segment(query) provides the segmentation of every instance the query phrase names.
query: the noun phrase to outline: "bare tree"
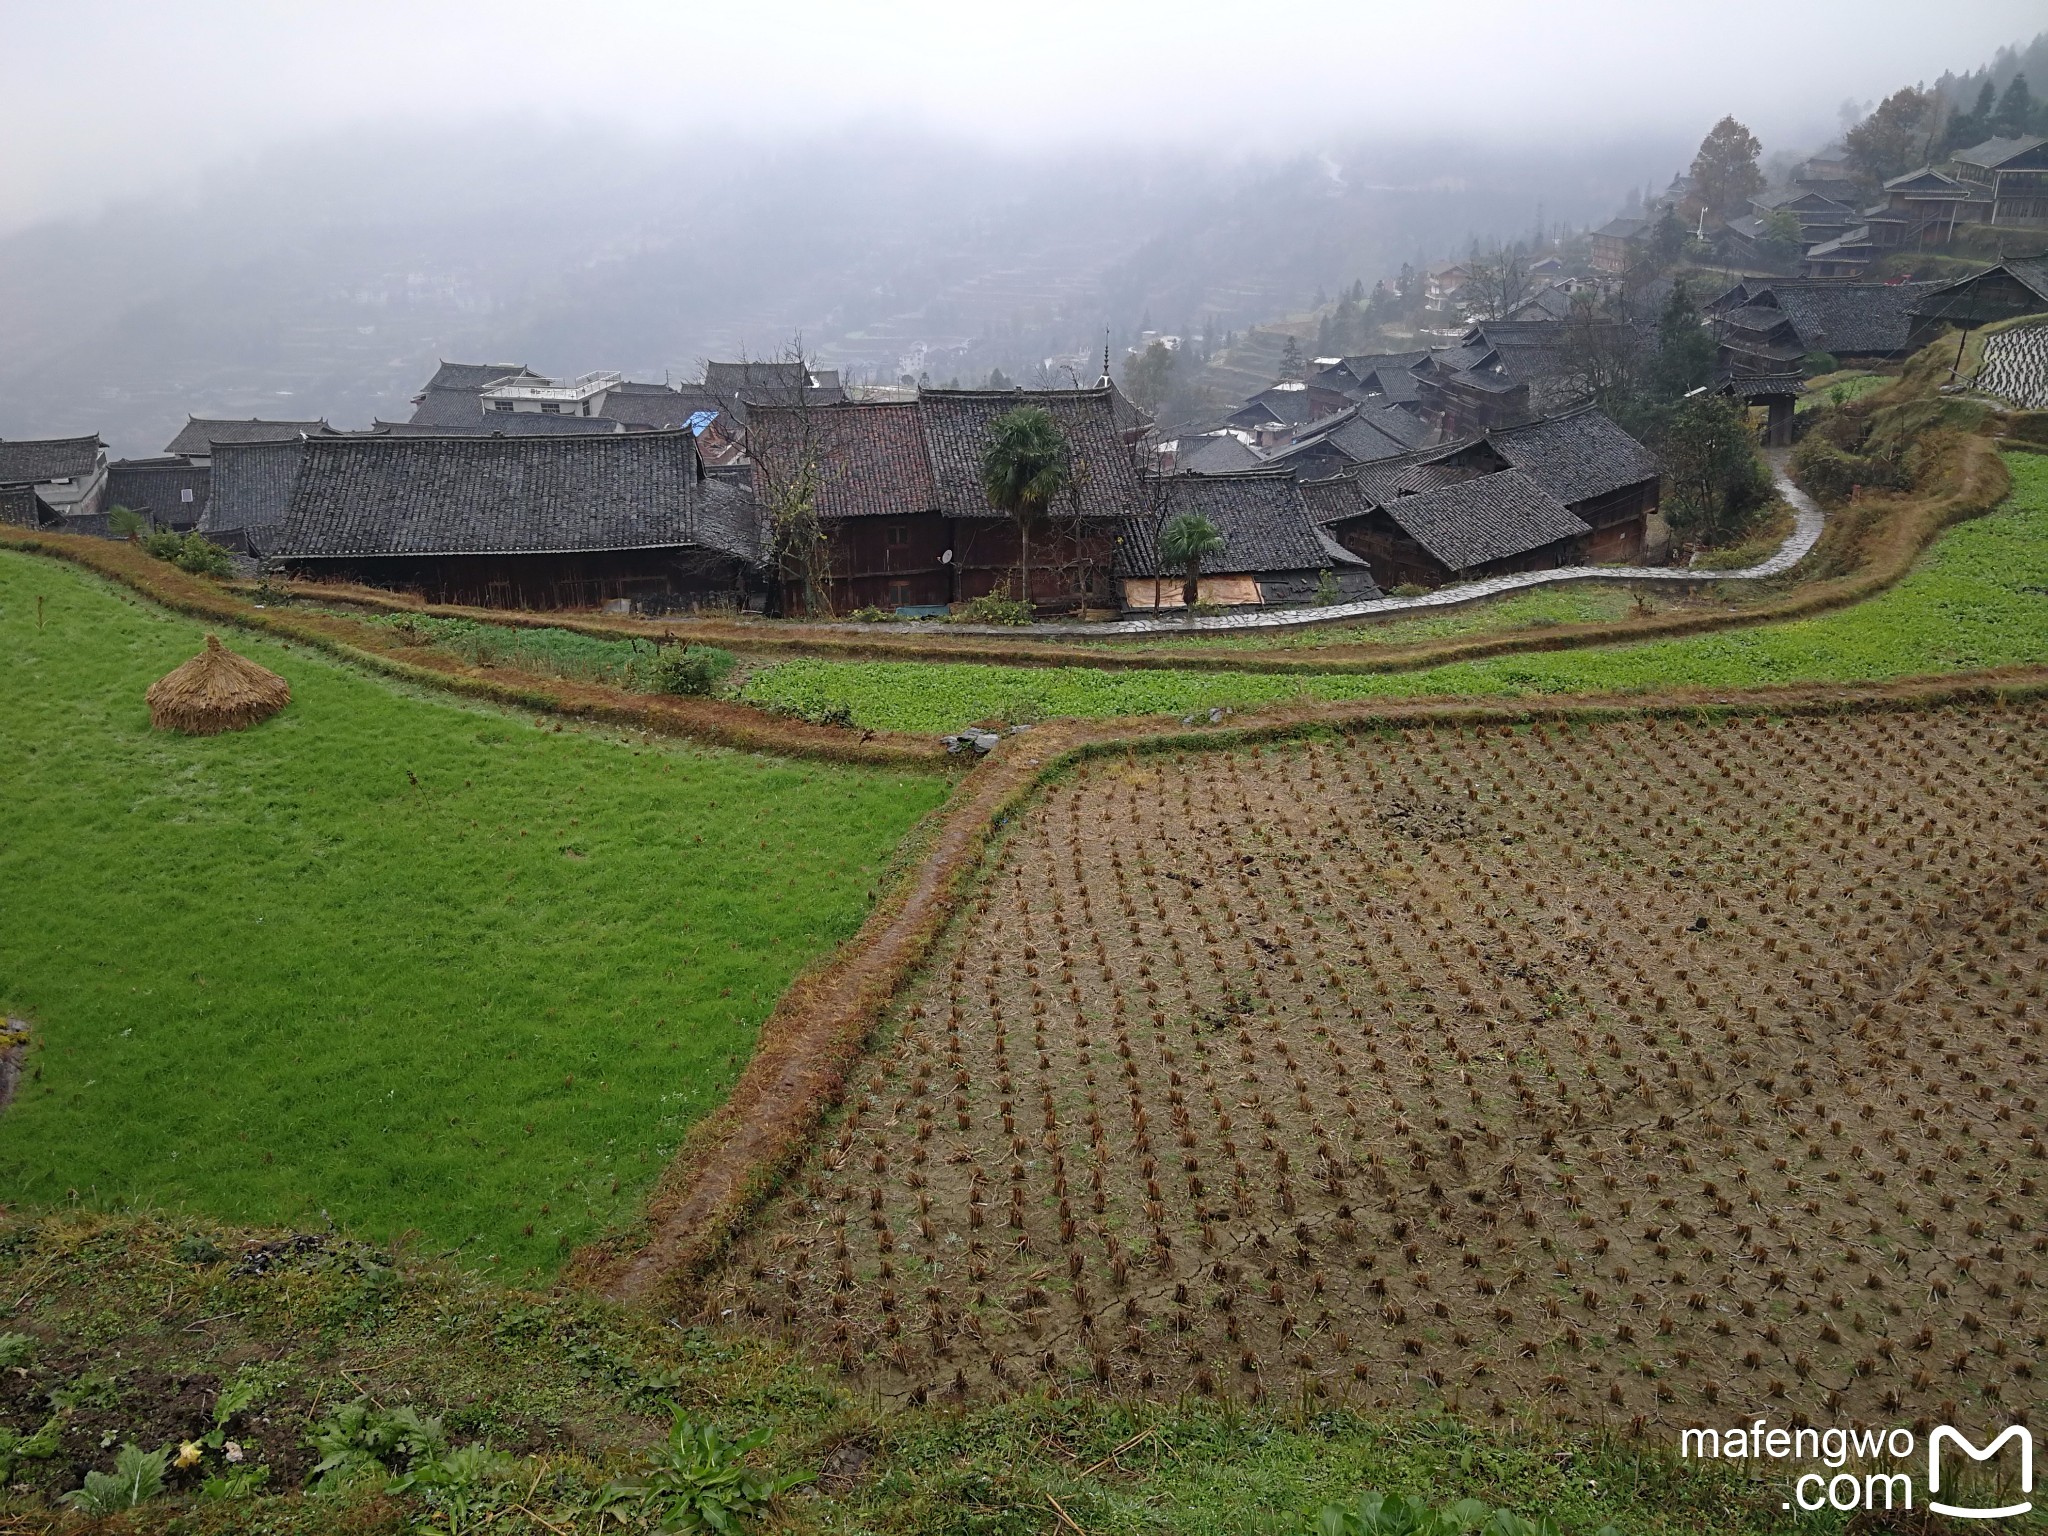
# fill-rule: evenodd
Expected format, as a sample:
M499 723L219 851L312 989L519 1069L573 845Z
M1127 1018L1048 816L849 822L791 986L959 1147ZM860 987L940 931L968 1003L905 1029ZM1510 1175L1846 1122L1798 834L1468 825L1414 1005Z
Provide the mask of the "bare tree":
M1461 293L1475 306L1474 316L1499 319L1529 298L1532 288L1528 256L1518 245L1497 246L1483 252L1475 243L1468 263L1469 275Z
M826 458L831 449L829 424L818 401L811 362L799 334L776 358L749 362L742 353L740 390L731 410L746 417L740 437L751 466L755 498L764 515L769 533L769 555L785 615L797 605L808 615L831 617L830 554L818 511Z

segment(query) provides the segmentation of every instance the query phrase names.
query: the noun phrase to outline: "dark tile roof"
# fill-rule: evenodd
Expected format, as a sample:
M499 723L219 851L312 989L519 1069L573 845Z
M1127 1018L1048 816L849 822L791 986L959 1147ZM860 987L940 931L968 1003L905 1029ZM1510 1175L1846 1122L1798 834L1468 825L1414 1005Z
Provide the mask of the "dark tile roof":
M531 412L478 410L473 420L459 425L423 422L418 419L402 423L375 421L369 433L349 435L432 436L489 436L530 437L616 434L624 429L621 422L609 416L589 417Z
M200 523L200 531L210 533L241 529L275 527L282 519L303 458L304 440L294 439L280 442L224 443L215 450L211 468L208 505Z
M1346 551L1338 558L1311 518L1298 483L1291 474L1272 470L1229 475L1174 476L1157 483L1164 496L1164 514L1155 521L1151 515L1128 518L1119 541L1117 566L1120 576L1140 578L1175 575L1177 569L1162 565L1157 556L1156 531L1177 516L1192 513L1207 517L1224 537L1224 552L1203 561L1204 569L1217 574L1264 574L1314 571L1333 566L1362 566L1365 562Z
M468 437L362 437L309 439L277 542L278 553L295 558L585 552L684 547L697 544L697 461L692 437L684 431L553 438Z
M491 384L508 377L531 374L531 370L524 364L470 364L441 361L436 372L426 385L427 390L447 389L475 394Z
M454 387L437 387L430 385L416 400L410 424L467 430L480 426L484 414L479 390Z
M754 481L757 493L766 497L796 472L796 455L807 426L819 469L817 514L824 519L915 514L939 509L940 503L927 452L919 403L914 402L849 402L804 408L758 405L750 409L745 432L750 456L758 466Z
M1935 286L1915 299L1913 309L1920 316L1939 319L1952 309L1955 299L1964 291L1985 278L2002 273L2012 277L2039 298L2048 301L2048 259L2010 259L1965 278Z
M32 484L91 476L97 468L103 446L97 434L71 438L39 440L0 440L0 484Z
M708 475L697 487L692 531L696 545L730 555L749 565L763 565L768 557L767 532L752 490L747 484L722 476Z
M115 461L109 465L107 487L103 502L105 508L124 507L137 512L148 512L164 522L197 523L208 505L211 474L209 467L193 466L182 457L174 455L156 459ZM185 501L181 492L191 491L191 501Z
M1569 506L1657 477L1657 457L1598 409L1588 408L1571 414L1487 433L1486 441L1498 454L1559 503Z
M694 413L705 410L722 412L724 403L713 391L694 385L676 388L660 384L626 381L606 392L604 411L606 416L634 428L680 428Z
M1478 439L1466 439L1355 466L1337 478L1350 487L1356 498L1328 479L1318 482L1326 488L1310 501L1319 522L1327 522L1351 515L1398 495L1410 495L1467 479L1476 471L1446 461L1473 447Z
M1634 237L1647 227L1648 220L1626 217L1616 217L1594 232L1595 235L1626 239Z
M1553 284L1539 290L1508 311L1507 320L1512 321L1560 321L1570 317L1574 294L1560 286Z
M1374 503L1363 491L1355 475L1345 474L1324 479L1300 481L1299 488L1305 505L1312 520L1319 525L1325 526L1363 515L1372 510Z
M1204 437L1181 438L1182 450L1176 464L1176 472L1204 474L1230 473L1253 468L1262 462L1261 457L1233 433L1223 432Z
M29 484L14 485L0 485L0 524L33 529L41 525L45 518L45 508Z
M200 456L208 454L214 444L283 441L330 431L325 420L303 421L240 420L208 419L192 417L164 449L165 454Z
M1455 573L1589 532L1591 527L1546 493L1523 472L1509 468L1415 495L1393 497L1379 503L1384 511L1437 561Z
M996 419L1021 406L1042 406L1063 427L1071 448L1075 490L1053 512L1103 520L1121 517L1140 501L1137 471L1120 423L1113 385L1079 390L921 391L919 402L931 470L941 510L956 516L992 516L981 481L982 456Z
M1283 463L1325 446L1353 465L1400 456L1412 450L1431 429L1419 418L1407 412L1383 406L1358 405L1337 416L1327 418L1297 432L1294 442L1271 453L1270 462Z
M1952 159L1991 169L1999 167L2011 160L2048 144L2048 140L2034 134L2014 137L1996 137L1982 142L1967 149L1954 151Z
M1802 341L1811 350L1855 354L1902 353L1907 349L1912 305L1939 285L1929 282L1892 284L1888 283L1776 283L1769 291L1779 306L1792 318Z
M741 398L750 403L794 405L793 392L801 387L813 404L837 403L846 399L837 370L808 369L796 362L710 362L705 365L703 388L720 396Z

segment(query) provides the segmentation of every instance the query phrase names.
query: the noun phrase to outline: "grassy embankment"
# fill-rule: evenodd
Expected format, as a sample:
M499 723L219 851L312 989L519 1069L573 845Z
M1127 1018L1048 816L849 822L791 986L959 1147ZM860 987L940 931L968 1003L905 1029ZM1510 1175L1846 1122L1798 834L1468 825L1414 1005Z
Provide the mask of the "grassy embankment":
M901 838L948 790L938 778L538 729L530 718L414 695L319 655L241 634L230 643L290 681L294 703L277 719L242 734L195 740L152 731L142 697L149 682L196 651L203 630L64 565L0 551L0 773L9 787L0 816L0 1006L34 1027L19 1096L0 1120L0 1187L30 1204L180 1206L242 1221L338 1222L377 1239L409 1229L509 1276L548 1276L568 1251L628 1215L687 1127L720 1100L746 1058L757 1026L796 971L857 928Z
M843 703L861 725L910 731L951 729L979 719L1098 718L1319 699L1426 696L1518 696L1784 683L1867 681L2048 661L2048 458L2008 454L2014 493L1993 513L1949 530L1899 584L1856 605L1810 618L1678 639L1491 658L1396 674L1223 675L1202 672L794 661L753 673L744 692L754 701L812 711Z
M1093 1536L1308 1536L1315 1508L1371 1488L1447 1501L1462 1494L1558 1521L1568 1536L1587 1536L1611 1521L1627 1536L1741 1536L1780 1528L1777 1492L1594 1437L1564 1437L1532 1423L1485 1430L1440 1413L1361 1416L1330 1402L1260 1411L1033 1396L963 1414L938 1407L889 1414L775 1346L671 1327L651 1312L608 1306L586 1295L518 1292L457 1266L371 1252L343 1241L274 1255L260 1273L242 1245L256 1234L183 1218L60 1215L0 1218L0 1324L33 1340L23 1364L0 1381L0 1422L26 1433L45 1420L52 1391L67 1402L54 1455L17 1463L0 1501L0 1530L45 1530L51 1497L114 1459L109 1442L172 1447L211 1428L215 1394L237 1378L261 1384L261 1397L228 1426L248 1466L269 1469L256 1498L194 1502L201 1479L225 1470L219 1447L170 1479L170 1492L120 1522L122 1531L320 1536L424 1530L419 1502L371 1493L300 1495L316 1457L304 1437L335 1405L367 1398L443 1417L452 1442L484 1441L521 1458L461 1528L511 1536L599 1532L592 1498L681 1407L733 1431L768 1424L776 1433L763 1458L778 1471L821 1474L778 1502L774 1530L907 1536L1049 1536L1078 1527ZM1805 1517L1800 1529L1832 1536L1842 1517Z

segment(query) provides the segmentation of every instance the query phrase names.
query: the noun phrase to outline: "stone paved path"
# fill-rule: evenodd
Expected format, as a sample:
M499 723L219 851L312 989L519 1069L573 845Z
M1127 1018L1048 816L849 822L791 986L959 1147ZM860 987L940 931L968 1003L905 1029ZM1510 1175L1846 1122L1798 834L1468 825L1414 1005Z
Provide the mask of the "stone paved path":
M1020 626L946 624L942 632L1033 639L1055 636L1111 637L1294 628L1367 617L1451 609L1509 591L1573 581L1598 580L1662 583L1759 580L1780 574L1797 564L1817 543L1826 521L1822 510L1785 474L1785 450L1768 454L1777 491L1795 509L1795 528L1776 552L1753 567L1707 572L1687 568L1571 567L1516 573L1448 587L1414 597L1389 597L1309 608L1276 609L1194 618L1146 618L1104 622L1049 621ZM846 630L902 634L901 624L848 624Z

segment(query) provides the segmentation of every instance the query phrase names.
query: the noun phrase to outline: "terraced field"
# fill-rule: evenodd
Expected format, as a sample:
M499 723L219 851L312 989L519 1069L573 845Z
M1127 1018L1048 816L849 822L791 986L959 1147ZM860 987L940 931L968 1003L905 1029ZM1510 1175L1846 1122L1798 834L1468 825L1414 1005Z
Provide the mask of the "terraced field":
M941 958L901 1007L850 1104L711 1284L706 1316L782 1332L884 1394L917 1402L1091 1383L1111 1393L1444 1406L1485 1419L1533 1402L1558 1418L1634 1428L1756 1414L1962 1421L2038 1398L2046 1140L2038 1090L2048 929L2043 709L2035 705L1785 721L1626 722L1579 729L1423 729L1291 748L1098 762L1051 788L1017 824Z

